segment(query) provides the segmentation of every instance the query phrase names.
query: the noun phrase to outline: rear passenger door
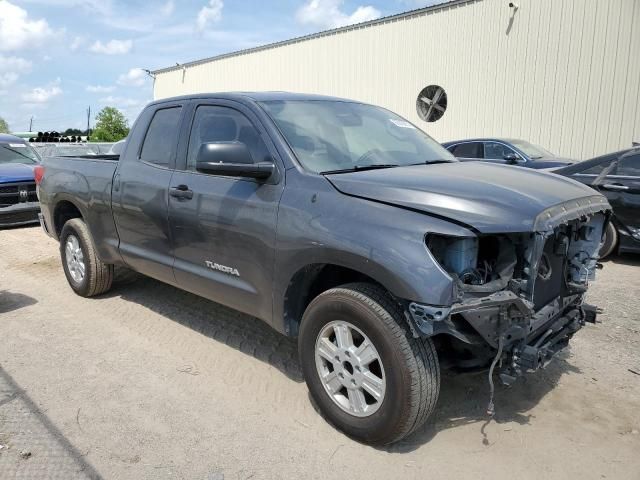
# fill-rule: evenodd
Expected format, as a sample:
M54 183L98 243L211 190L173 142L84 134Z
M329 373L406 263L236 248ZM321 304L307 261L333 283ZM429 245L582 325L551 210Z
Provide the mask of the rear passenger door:
M450 148L450 152L457 158L462 161L475 161L482 160L484 155L483 152L483 142L464 142L456 145Z
M169 103L157 109L146 109L138 120L138 125L147 125L146 129L134 129L119 163L112 189L112 210L120 241L119 250L124 260L132 269L166 282L175 284L173 273L173 255L168 220L168 188L174 169L180 129L184 108L183 103Z
M188 144L171 181L170 189L188 193L169 197L169 220L175 258L174 271L179 287L270 322L272 313L272 288L275 253L277 210L284 184L283 169L277 157L276 151L262 125L249 109L240 104L228 101L194 103ZM266 181L201 173L195 170L197 152L202 144L209 142L241 142L247 145L254 162L273 161L278 171L274 176Z

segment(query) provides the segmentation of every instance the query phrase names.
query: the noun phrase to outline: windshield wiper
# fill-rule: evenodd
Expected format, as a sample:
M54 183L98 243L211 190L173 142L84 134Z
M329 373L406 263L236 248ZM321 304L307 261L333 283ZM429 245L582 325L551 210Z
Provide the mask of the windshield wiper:
M398 164L374 164L370 165L363 165L361 166L357 165L353 167L349 168L333 170L325 171L320 172L321 175L334 174L346 173L358 171L362 171L398 167Z
M421 162L410 164L406 166L428 165L434 164L451 163L455 163L450 160L446 160L440 159L438 160L429 160Z

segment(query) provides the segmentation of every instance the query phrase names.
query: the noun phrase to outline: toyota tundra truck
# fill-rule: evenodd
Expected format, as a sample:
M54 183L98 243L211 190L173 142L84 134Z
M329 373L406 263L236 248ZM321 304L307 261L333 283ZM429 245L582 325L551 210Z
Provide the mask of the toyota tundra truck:
M492 396L494 376L507 383L546 364L595 313L583 300L596 271L603 230L609 220L610 207L604 197L583 184L549 173L497 164L461 162L413 124L386 109L354 101L320 96L284 93L229 93L185 96L152 102L139 116L119 157L47 158L37 173L42 226L59 244L63 269L71 289L84 298L104 294L112 285L115 268L127 268L263 320L282 334L297 338L301 368L312 398L328 421L354 439L377 445L399 441L421 426L437 406L442 368L487 370Z

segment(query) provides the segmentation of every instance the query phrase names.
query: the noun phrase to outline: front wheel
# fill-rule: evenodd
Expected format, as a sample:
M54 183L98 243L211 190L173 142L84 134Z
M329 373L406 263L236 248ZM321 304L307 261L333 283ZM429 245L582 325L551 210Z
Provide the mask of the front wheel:
M90 233L84 221L75 217L64 224L60 237L60 251L64 272L70 286L80 296L89 297L101 294L109 290L112 284L114 269L113 265L103 263L96 253Z
M377 445L389 444L404 438L423 424L434 409L439 393L440 375L437 355L432 340L414 338L408 328L398 305L384 290L373 285L357 283L328 290L314 299L306 309L301 325L299 339L299 353L304 376L313 399L327 419L340 430L358 440Z

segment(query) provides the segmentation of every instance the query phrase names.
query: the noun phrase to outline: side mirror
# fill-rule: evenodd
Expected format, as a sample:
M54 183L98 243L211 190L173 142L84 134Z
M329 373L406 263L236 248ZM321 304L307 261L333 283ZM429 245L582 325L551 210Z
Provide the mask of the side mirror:
M254 163L253 159L249 150L244 143L234 141L232 142L216 142L204 143L201 145L196 158L196 170L201 173L225 176L245 177L259 179L267 179L273 175L275 167L273 163L267 162Z
M508 153L503 156L503 158L510 164L517 164L520 159L519 155L518 155L514 153Z

